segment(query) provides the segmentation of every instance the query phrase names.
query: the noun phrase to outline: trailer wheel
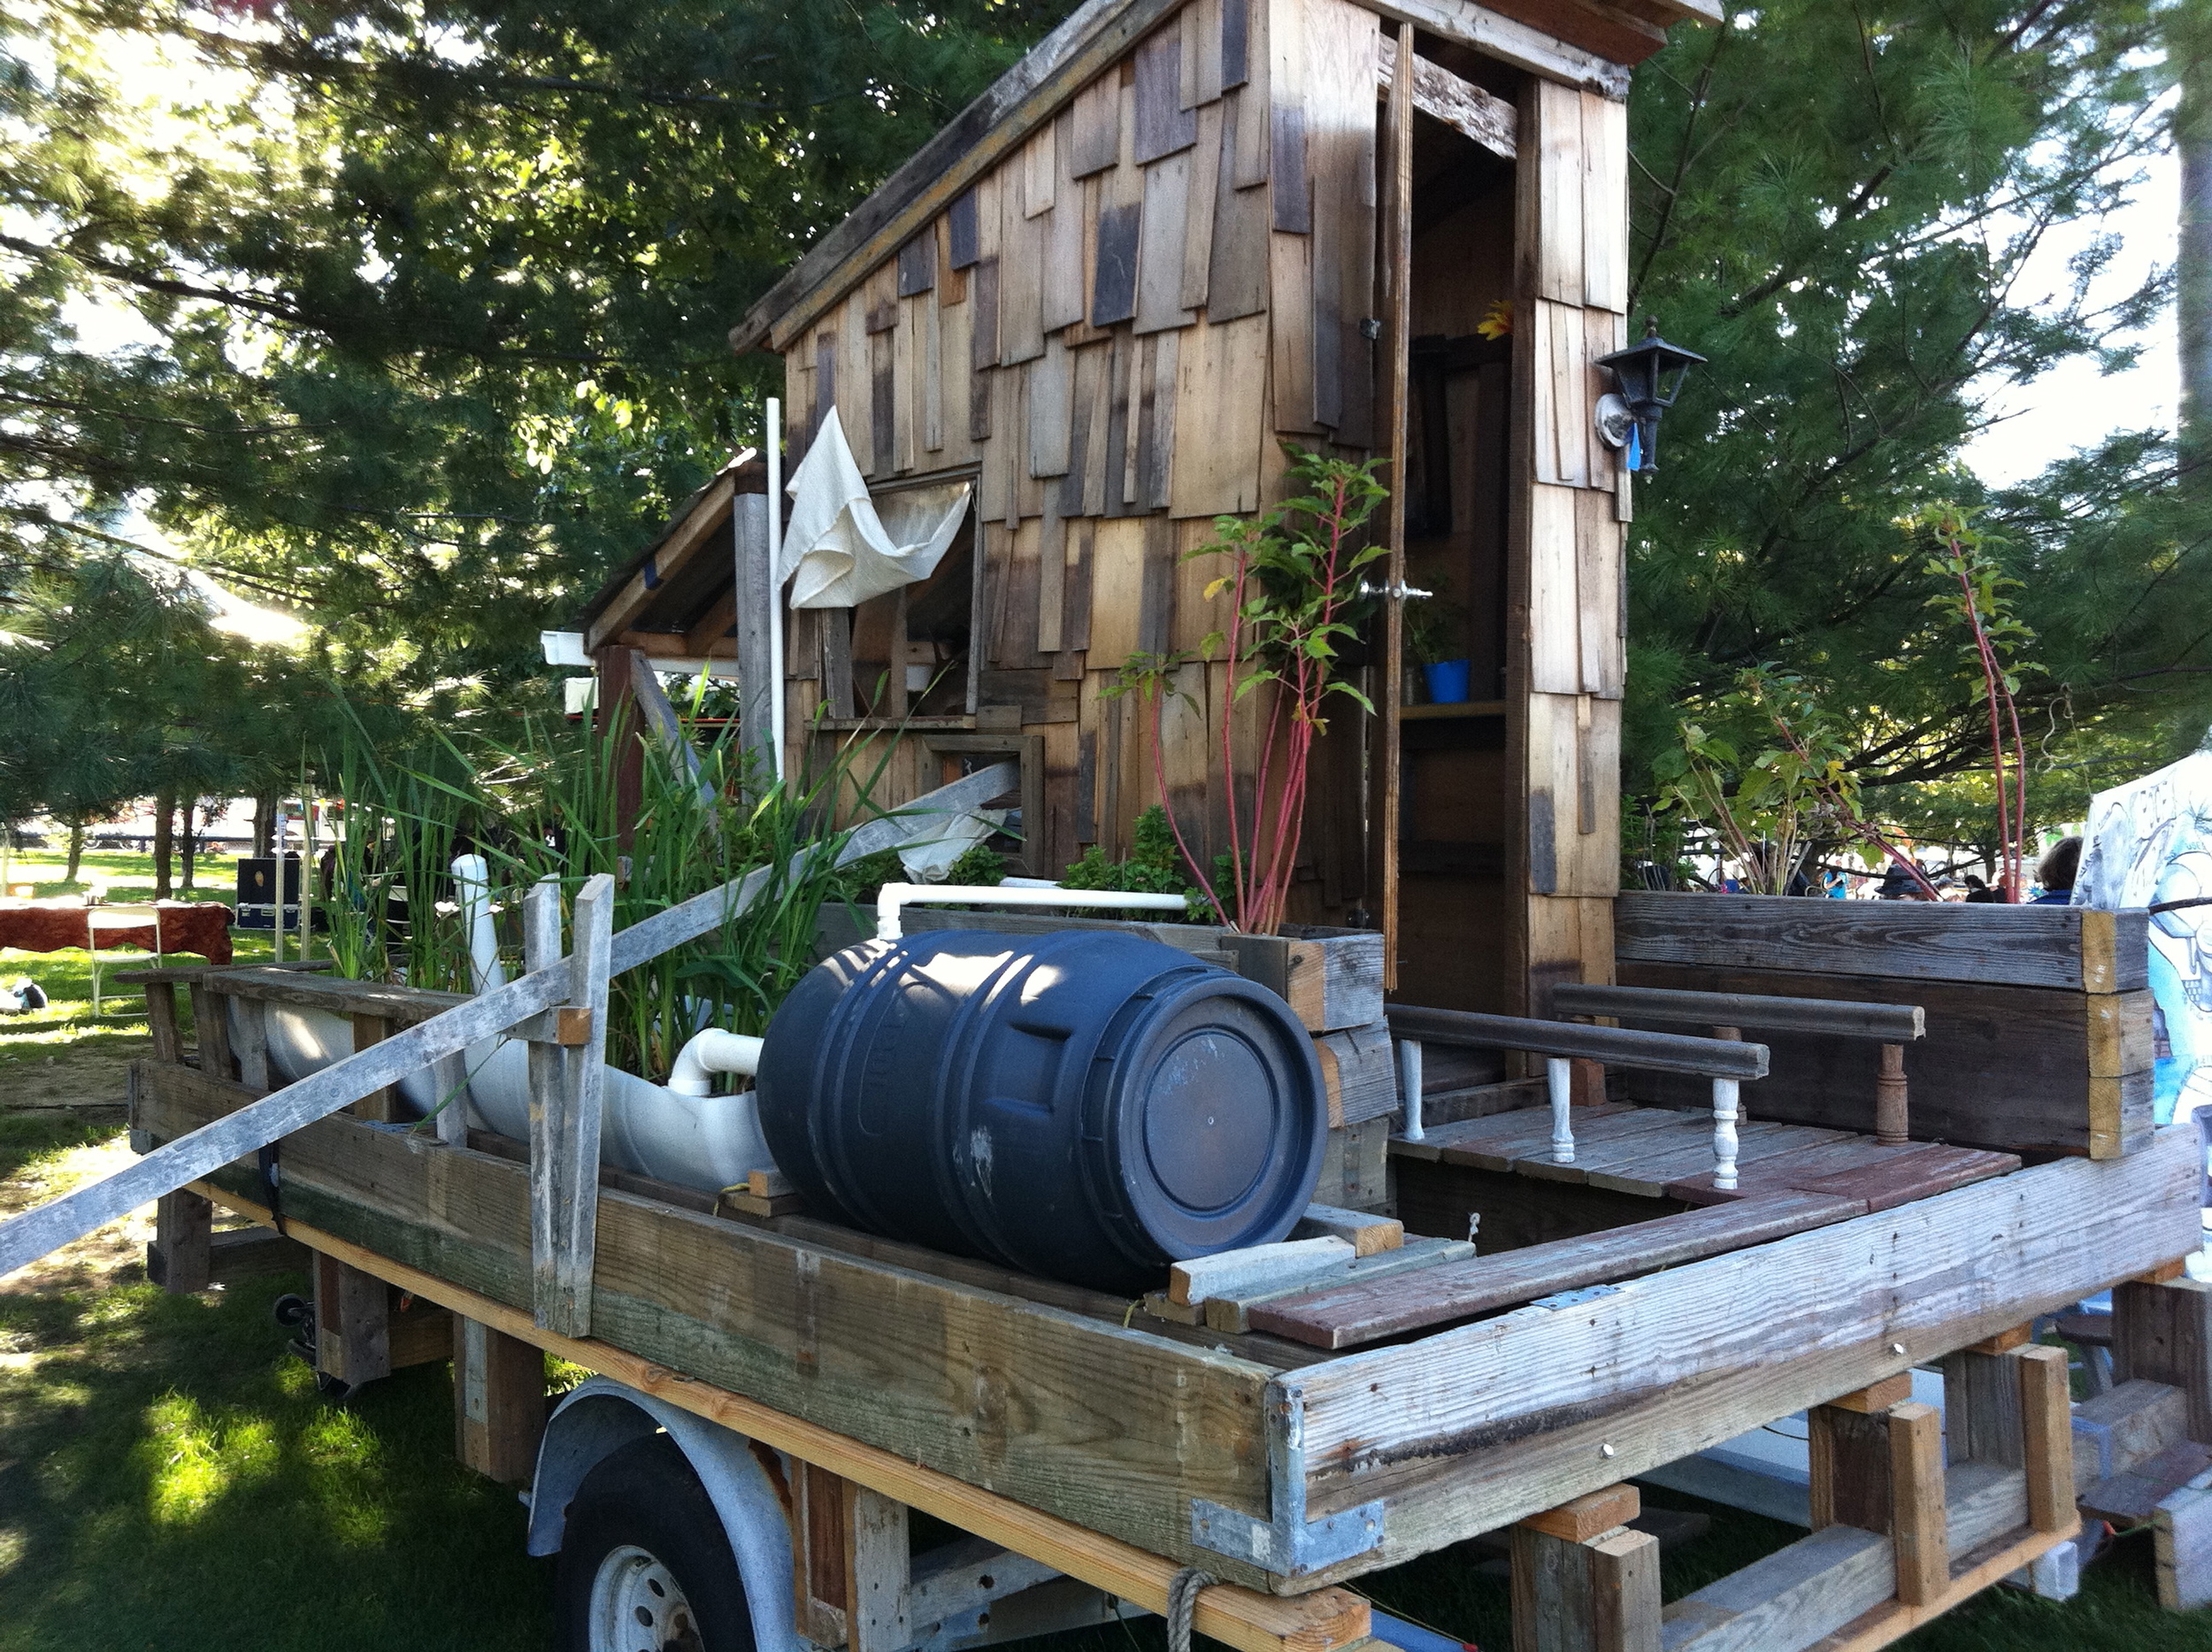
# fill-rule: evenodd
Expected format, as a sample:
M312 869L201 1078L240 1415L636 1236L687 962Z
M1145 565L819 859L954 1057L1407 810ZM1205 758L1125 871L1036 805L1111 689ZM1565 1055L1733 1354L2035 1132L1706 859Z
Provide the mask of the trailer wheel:
M753 1652L754 1640L745 1591L720 1517L678 1446L663 1433L637 1440L606 1456L586 1475L567 1510L556 1579L556 1645L565 1652Z

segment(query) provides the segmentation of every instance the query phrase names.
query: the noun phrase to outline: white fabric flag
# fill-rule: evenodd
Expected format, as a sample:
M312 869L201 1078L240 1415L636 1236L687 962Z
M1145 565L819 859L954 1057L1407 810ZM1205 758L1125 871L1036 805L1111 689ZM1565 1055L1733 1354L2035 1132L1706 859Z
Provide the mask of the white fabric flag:
M872 499L833 406L787 487L793 503L776 577L793 580L791 605L801 610L851 606L931 575L956 535L967 509L972 485L964 481L902 490L879 502Z

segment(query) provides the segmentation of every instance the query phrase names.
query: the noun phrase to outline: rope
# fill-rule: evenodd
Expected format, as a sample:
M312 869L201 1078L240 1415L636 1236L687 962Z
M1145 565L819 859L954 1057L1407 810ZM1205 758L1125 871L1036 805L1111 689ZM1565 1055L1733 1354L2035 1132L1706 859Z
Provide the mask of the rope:
M1169 1652L1190 1652L1193 1621L1199 1594L1204 1588L1218 1582L1215 1577L1195 1567L1186 1567L1177 1571L1169 1587L1166 1614Z

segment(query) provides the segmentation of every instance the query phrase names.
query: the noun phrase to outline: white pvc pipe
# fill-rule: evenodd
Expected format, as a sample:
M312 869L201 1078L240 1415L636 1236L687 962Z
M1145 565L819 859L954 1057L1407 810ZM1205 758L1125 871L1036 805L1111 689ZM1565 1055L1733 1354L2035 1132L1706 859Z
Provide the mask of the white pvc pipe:
M733 1033L718 1028L706 1028L694 1036L677 1055L666 1088L679 1095L695 1097L712 1095L712 1075L725 1073L749 1076L757 1073L764 1045L762 1038Z
M1575 1158L1575 1147L1571 1121L1571 1065L1569 1059L1562 1057L1547 1057L1547 1073L1549 1098L1553 1118L1552 1158L1555 1164L1572 1164Z
M770 667L767 674L772 700L771 715L773 773L780 781L785 777L786 695L784 680L784 635L782 584L780 573L782 538L783 486L782 465L782 419L780 400L772 397L766 400L764 440L768 488L767 543L770 607L769 623Z
M893 881L881 886L877 901L877 937L879 941L902 939L901 907L910 904L976 903L979 904L1116 910L1188 911L1183 895L1102 890L1045 889L991 886L916 885Z
M480 995L497 989L506 983L504 970L498 958L495 930L488 895L488 870L481 856L468 855L457 857L451 863L464 926L468 937L473 991Z

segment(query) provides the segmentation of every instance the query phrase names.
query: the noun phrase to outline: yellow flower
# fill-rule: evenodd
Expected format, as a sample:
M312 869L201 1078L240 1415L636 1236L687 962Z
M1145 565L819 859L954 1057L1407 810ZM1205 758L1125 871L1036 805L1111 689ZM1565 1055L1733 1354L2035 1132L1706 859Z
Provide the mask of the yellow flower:
M1494 303L1478 324L1477 332L1485 338L1494 340L1509 336L1513 330L1513 302L1509 299L1501 299Z

